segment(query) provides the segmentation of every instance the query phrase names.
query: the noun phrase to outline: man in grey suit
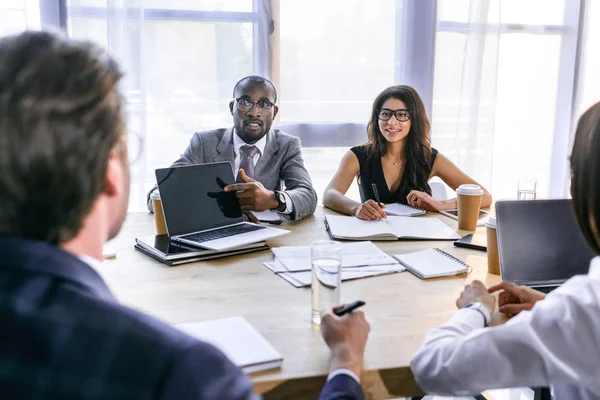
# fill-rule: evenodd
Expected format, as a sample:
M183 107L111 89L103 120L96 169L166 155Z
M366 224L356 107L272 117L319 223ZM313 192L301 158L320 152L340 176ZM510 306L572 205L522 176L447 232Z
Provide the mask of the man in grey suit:
M276 89L272 83L266 79L258 76L248 76L240 80L235 86L233 92L234 99L228 105L234 121L234 127L195 133L188 147L173 166L227 161L231 162L238 182L225 188L226 191L236 191L243 212L273 210L293 220L300 219L313 213L317 203L317 195L312 186L309 174L303 164L300 142L298 138L271 128L273 120L278 112ZM148 209L152 211L151 193L156 189L156 185L148 194Z

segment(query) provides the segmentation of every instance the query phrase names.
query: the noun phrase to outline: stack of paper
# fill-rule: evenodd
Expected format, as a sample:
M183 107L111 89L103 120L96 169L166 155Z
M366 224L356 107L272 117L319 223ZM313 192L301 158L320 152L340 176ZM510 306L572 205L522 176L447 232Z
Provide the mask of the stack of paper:
M227 318L191 323L180 324L175 327L201 340L209 343L220 349L231 361L245 372L249 373L281 367L283 360L282 355L253 327L242 317Z
M353 243L342 243L342 250L341 281L404 271L405 269L398 261L385 253L370 241ZM275 257L273 262L264 263L264 265L282 278L296 287L302 287L311 285L311 257L310 246L285 246L272 249Z

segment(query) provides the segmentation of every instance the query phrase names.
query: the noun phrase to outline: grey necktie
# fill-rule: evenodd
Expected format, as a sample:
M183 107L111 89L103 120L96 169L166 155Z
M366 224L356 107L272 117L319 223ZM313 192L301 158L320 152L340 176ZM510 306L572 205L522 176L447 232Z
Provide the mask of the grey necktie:
M241 159L239 169L243 169L248 177L252 179L255 179L254 161L253 158L259 151L257 147L253 145L244 145L240 147L240 153ZM238 172L237 181L240 182L242 181L239 175L239 170Z

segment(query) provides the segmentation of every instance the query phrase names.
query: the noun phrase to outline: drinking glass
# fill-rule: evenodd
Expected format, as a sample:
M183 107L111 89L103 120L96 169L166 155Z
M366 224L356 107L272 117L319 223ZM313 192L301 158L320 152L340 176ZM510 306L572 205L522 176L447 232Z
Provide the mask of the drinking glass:
M342 247L341 243L333 241L316 241L311 246L312 282L311 286L312 298L312 323L319 325L321 320L321 313L326 310L334 306L339 305L340 301Z
M518 187L517 200L536 200L536 193L537 181L530 179L522 179L518 181Z

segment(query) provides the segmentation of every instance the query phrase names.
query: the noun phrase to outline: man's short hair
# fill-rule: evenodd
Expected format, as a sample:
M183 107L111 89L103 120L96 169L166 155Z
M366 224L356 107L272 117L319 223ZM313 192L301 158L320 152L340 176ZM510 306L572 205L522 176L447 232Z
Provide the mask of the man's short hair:
M277 92L272 82L265 78L257 75L253 75L251 76L247 76L239 80L234 87L233 92L233 97L236 98L236 94L240 87L241 86L247 83L254 84L262 84L272 90L274 95L274 103L278 102L277 101Z
M122 111L123 101L117 87L122 75L117 63L98 47L90 43L70 40L57 34L45 32L25 32L19 35L0 38L0 235L19 237L56 244L64 243L77 235L98 196L105 188L107 166L111 151L121 143L125 129Z

